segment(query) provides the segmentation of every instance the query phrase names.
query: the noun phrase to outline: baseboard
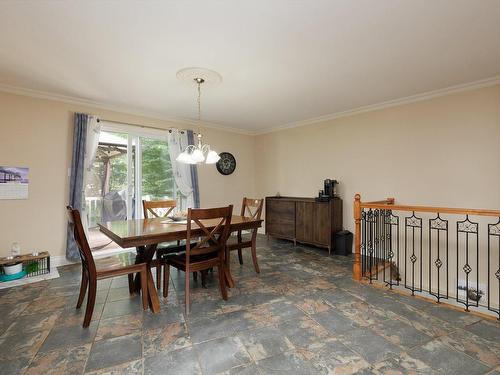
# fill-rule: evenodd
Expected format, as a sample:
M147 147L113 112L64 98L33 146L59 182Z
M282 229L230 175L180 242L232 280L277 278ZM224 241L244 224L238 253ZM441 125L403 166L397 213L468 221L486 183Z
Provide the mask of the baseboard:
M77 263L77 262L69 260L63 255L59 255L61 256L51 256L50 259L51 267L58 267L73 264Z

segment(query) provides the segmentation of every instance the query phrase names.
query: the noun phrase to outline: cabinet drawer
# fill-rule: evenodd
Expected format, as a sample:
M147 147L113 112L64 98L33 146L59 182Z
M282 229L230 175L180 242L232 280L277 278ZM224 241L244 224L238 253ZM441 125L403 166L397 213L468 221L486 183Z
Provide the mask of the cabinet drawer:
M281 201L278 199L271 199L266 201L266 233L271 235L293 239L295 238L295 202L291 201Z
M281 201L278 199L273 199L266 202L266 219L269 215L273 219L277 218L290 221L295 221L295 202L291 201Z
M282 237L290 239L295 239L295 227L294 222L284 221L279 221L277 222L269 222L266 227L266 233L270 235L278 237Z

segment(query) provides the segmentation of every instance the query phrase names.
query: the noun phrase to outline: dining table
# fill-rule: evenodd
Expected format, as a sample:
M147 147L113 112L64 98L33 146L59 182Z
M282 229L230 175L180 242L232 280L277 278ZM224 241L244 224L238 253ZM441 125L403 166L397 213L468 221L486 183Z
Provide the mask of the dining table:
M151 263L155 255L158 244L166 242L186 240L187 236L187 221L175 221L169 218L159 217L160 218L136 219L111 221L98 224L100 231L121 247L125 249L135 247L137 253L136 262L145 262L148 266L147 278L149 307L154 314L160 312L160 304L158 295L151 271ZM258 229L262 224L262 220L244 216L233 215L230 224L230 232ZM200 220L207 230L214 229L221 220L216 219ZM229 266L226 264L224 268L225 279L228 287L234 287L234 281L231 275ZM191 237L201 236L205 234L202 229L192 221L191 226ZM140 291L140 283L136 281L135 286L136 291ZM252 246L256 246L254 239Z

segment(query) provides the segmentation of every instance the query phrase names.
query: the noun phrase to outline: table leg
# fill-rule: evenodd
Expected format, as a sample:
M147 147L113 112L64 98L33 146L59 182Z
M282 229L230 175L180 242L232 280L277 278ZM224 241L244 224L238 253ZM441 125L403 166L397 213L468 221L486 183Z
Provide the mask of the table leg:
M160 306L159 299L153 277L151 271L151 267L150 265L156 251L157 245L153 244L154 245L143 246L137 247L137 256L138 262L146 262L148 266L147 276L148 286L148 296L149 304L150 308L153 313L158 313L160 310ZM136 290L140 290L140 281L139 284L139 288L137 288L138 275L136 275L135 282Z
M148 296L149 304L150 308L153 313L159 313L160 311L160 303L157 291L151 271L151 268L148 267Z

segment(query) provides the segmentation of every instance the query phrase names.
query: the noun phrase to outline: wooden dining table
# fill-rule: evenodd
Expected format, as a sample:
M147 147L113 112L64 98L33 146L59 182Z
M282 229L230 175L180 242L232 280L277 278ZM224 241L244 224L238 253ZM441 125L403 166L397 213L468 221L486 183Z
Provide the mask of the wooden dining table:
M137 252L137 262L146 262L148 265L148 292L149 306L152 312L156 313L160 311L160 305L158 295L151 271L151 262L156 252L157 247L160 243L187 239L187 225L186 221L176 222L167 218L151 218L149 219L140 219L112 221L98 224L101 232L123 248L130 248L135 247ZM249 217L233 215L231 221L231 226L230 231L234 232L242 230L251 230L261 227L263 220L257 220ZM215 219L211 220L201 220L202 224L209 230L215 228L220 220ZM228 266L224 267L225 278L229 287L234 287L234 282ZM191 223L191 237L204 235L203 230L198 228L197 224ZM135 283L136 290L140 289L140 283Z

